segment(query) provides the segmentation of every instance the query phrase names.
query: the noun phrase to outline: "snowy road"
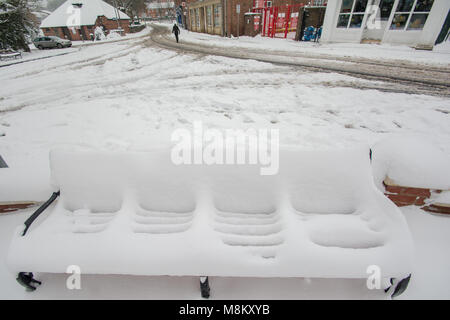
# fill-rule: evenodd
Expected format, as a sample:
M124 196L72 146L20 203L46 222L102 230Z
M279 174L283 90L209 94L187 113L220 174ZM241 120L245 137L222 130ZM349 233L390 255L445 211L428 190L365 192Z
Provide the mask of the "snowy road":
M165 26L154 25L150 44L155 44L163 48L175 50L182 52L200 53L239 59L250 59L309 70L323 72L332 72L359 77L363 79L384 81L375 85L365 85L358 88L365 89L369 88L391 92L396 92L450 96L450 67L444 66L439 67L414 63L389 61L378 59L372 59L352 57L334 56L323 54L310 54L298 52L274 50L269 51L246 48L238 48L220 47L203 43L194 43L184 39L181 43L175 43Z
M313 149L354 146L359 144L370 145L392 135L420 136L432 141L450 155L450 103L446 94L430 95L406 94L411 84L393 84L391 90L386 82L357 78L346 74L313 71L308 68L262 62L250 59L236 59L204 53L164 49L143 38L80 48L71 54L0 68L0 154L14 172L14 180L7 181L8 191L0 193L0 200L44 200L50 195L48 153L51 148L62 145L81 146L95 149L141 151L170 143L170 134L179 127L191 128L193 122L199 120L206 126L222 129L235 128L276 128L280 130L281 144ZM64 289L64 276L43 275L47 284L36 297L87 298L93 297L194 298L198 296L196 278L181 279L126 277L86 277L85 291L69 292ZM382 298L379 292L368 292L363 281L330 280L250 279L241 282L235 279L212 279L216 297L287 298L331 297L338 298ZM417 265L419 276L412 279L410 297L449 297L448 280L444 268L448 268L446 250L448 223L431 216L421 217L422 212L406 208L403 212L412 216L409 220L416 229L422 254ZM12 228L29 214L29 210L16 215L0 216L1 236L0 258L4 259ZM0 289L0 297L33 297L20 289L2 264L0 276L6 285ZM439 231L427 236L420 229L423 223ZM438 261L432 267L427 261Z

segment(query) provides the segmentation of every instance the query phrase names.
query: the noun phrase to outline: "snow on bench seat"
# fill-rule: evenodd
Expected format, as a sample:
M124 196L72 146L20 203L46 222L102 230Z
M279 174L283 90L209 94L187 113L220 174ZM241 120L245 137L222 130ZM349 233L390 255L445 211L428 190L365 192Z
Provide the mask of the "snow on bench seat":
M0 53L0 60L10 59L12 58L16 59L17 58L22 58L22 54L19 52L10 52L6 53Z
M411 272L412 242L406 222L398 208L378 191L373 182L367 149L315 152L285 149L280 151L279 174L262 177L259 165L176 165L171 162L169 149L143 153L109 153L103 152L56 150L51 153L51 169L55 190L61 190L60 199L33 224L26 235L22 238L23 225L17 229L9 251L8 264L12 271L64 273L69 265L79 265L83 274L105 274L219 276L366 278L369 265L378 265L384 277L403 277Z

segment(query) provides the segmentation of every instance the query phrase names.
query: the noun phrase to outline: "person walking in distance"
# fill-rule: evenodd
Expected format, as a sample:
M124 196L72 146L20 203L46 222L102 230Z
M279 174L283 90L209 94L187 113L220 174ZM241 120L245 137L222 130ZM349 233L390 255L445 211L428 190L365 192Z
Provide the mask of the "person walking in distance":
M178 44L179 40L179 36L180 30L177 25L176 22L173 27L172 32L173 33L175 34L176 41Z

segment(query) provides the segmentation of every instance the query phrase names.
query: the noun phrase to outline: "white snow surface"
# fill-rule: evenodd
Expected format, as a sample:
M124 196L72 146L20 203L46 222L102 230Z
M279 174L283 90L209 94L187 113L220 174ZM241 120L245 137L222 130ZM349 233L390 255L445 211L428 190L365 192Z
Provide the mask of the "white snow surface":
M54 150L50 156L54 189L61 190L61 198L48 217L22 237L23 227L18 228L9 252L8 263L12 271L31 270L38 272L64 273L70 264L78 265L87 274L115 274L193 276L314 277L331 278L367 278L367 267L374 264L381 268L386 278L404 278L411 272L412 242L406 222L397 207L376 189L373 182L367 148L353 150L325 151L320 152L285 149L280 151L279 173L271 176L262 176L257 165L176 165L172 162L170 149L141 153L103 153L79 150Z
M191 129L193 121L200 120L208 127L223 129L232 128L279 128L281 144L317 150L365 145L374 146L377 142L398 134L420 136L433 142L447 157L450 153L449 102L447 98L363 90L356 88L366 80L330 73L310 73L253 61L201 55L182 54L146 46L140 39L83 47L75 53L0 68L0 132L0 153L9 165L9 169L0 169L0 201L29 200L45 201L53 191L50 181L49 151L57 146L81 147L112 152L146 152L158 146L168 147L172 131L180 127ZM66 275L38 274L45 284L35 294L25 293L6 269L5 264L0 264L0 275L3 285L0 291L1 298L132 298L198 298L198 278L150 277L83 276L83 290L65 290ZM450 298L448 289L450 261L447 251L449 219L425 214L417 208L401 208L411 229L416 247L411 284L404 298ZM214 298L383 298L383 293L367 290L365 280L289 279L243 279L213 277L210 282L218 289L212 292ZM402 52L402 57L418 63L448 64L448 55L416 51L409 48L391 48L382 45L384 56L394 58L396 49ZM7 245L15 230L33 211L29 208L21 213L0 216L1 256L6 257ZM367 51L368 46L347 45L353 51L335 50L336 54L347 55ZM274 39L274 43L284 44L286 40ZM376 182L383 177L374 172Z
M436 203L450 205L450 191L443 191L445 192L437 193L433 194L431 198L431 203Z
M59 27L68 25L68 21L72 21L71 17L75 12L73 4L78 2L83 6L79 9L80 15L79 25L94 25L98 16L104 16L109 19L116 19L118 14L120 19L130 19L130 17L121 11L116 9L106 2L99 0L79 0L75 1L71 0L67 0L47 17L42 22L40 27L43 28Z
M306 42L302 41L295 41L291 39L263 37L260 35L253 37L243 36L230 38L194 32L182 29L181 41L186 40L194 43L210 45L227 48L247 48L265 51L286 51L292 53L301 53L313 55L325 55L339 57L353 57L380 60L393 60L401 63L402 61L413 62L419 62L428 65L444 65L448 66L450 63L450 41L438 45L431 51L417 50L411 47L404 45L382 44L327 43ZM168 24L160 23L162 25L170 27Z
M381 141L377 142L373 148L373 168L375 176L380 179L376 182L380 187L386 175L398 185L414 187L446 190L450 190L450 156L441 149L433 137L410 134L411 135L394 135Z
M35 292L27 292L15 280L16 275L7 270L6 256L13 234L18 226L31 215L34 209L26 209L16 214L0 215L0 280L2 284L0 288L0 299L200 299L198 284L198 277L142 276L110 275L81 275L81 290L67 290L66 284L69 274L35 273L36 278L44 282ZM366 279L285 278L231 277L210 277L211 299L390 299L382 290L369 290L366 285ZM412 276L408 289L398 299L450 299L450 290L448 290L450 262L448 252L450 218L427 214L418 208L411 206L400 208L407 221L412 234L415 247Z
M321 149L372 145L395 134L431 137L447 157L450 153L450 128L449 124L450 104L447 98L384 92L351 88L369 81L332 73L311 73L251 60L240 60L221 57L184 54L145 46L145 39L136 38L125 41L67 49L70 54L0 68L0 127L4 134L0 139L0 152L10 168L0 171L0 201L46 200L50 192L48 153L52 147L70 144L104 150L144 151L156 147L169 145L172 132L178 128L191 129L194 121L202 121L205 127L222 129L235 128L265 128L280 129L280 144L296 146L306 149ZM378 170L375 174L376 182L385 179L377 176ZM38 53L56 53L60 50L52 50Z

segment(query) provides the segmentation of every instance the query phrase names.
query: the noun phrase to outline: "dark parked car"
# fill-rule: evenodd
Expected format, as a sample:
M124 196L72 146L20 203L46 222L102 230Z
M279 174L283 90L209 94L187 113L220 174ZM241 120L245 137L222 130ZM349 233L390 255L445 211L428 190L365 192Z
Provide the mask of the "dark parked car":
M58 37L54 36L42 36L44 37L39 37L33 40L34 46L41 50L47 48L57 48L70 47L72 46L72 42L70 40L62 39Z

